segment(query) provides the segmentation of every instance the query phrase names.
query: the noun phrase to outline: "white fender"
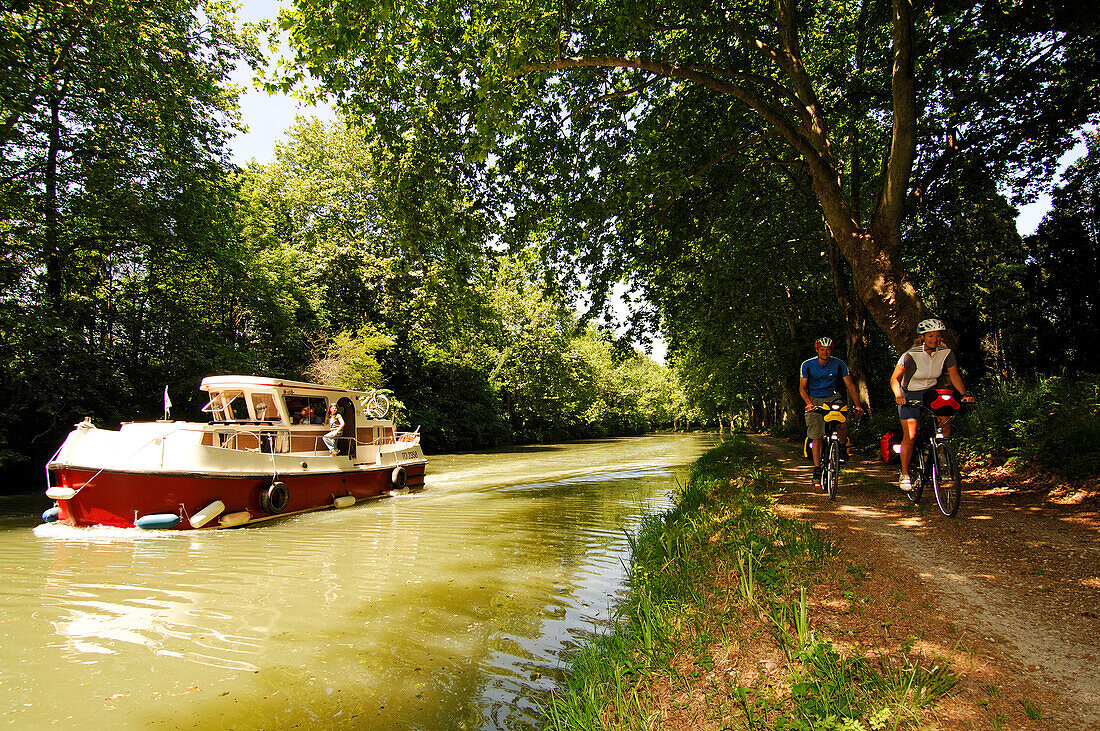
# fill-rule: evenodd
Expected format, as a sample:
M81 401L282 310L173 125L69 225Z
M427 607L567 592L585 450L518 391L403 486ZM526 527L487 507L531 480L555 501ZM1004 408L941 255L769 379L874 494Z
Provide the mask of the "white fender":
M346 495L344 496L336 497L333 503L335 507L340 508L348 507L355 504L356 498L351 495Z
M192 515L189 519L190 525L194 528L199 528L206 524L226 510L223 501L216 500Z
M54 486L47 489L46 494L48 498L56 500L65 500L70 499L75 496L76 492L74 489L60 486Z

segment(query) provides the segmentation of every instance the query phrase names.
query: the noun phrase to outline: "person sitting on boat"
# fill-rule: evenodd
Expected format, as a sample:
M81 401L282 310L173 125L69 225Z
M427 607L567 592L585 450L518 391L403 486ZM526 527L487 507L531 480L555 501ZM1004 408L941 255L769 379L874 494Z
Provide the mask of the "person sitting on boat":
M312 406L308 407L309 421L308 423L316 425L320 425L324 423L324 419L320 415L316 414Z
M338 409L337 404L333 404L329 407L328 414L328 425L330 429L323 437L324 442L328 448L330 456L335 456L338 454L337 443L337 439L345 424L344 420Z

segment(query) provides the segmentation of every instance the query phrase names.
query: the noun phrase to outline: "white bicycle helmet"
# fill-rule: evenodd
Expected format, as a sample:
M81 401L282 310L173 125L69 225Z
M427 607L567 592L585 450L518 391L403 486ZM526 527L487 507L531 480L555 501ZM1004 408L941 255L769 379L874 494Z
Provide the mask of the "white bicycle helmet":
M833 346L833 340L828 337L822 337L817 339L814 343L814 347L829 347Z
M929 332L940 331L944 331L947 329L942 320L935 318L932 318L921 321L917 326L917 334L923 334Z

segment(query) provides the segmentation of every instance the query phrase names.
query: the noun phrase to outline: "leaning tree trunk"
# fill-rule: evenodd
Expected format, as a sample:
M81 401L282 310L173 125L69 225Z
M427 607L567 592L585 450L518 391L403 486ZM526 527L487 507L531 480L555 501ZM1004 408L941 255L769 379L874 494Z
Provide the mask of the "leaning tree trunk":
M893 127L884 184L871 216L870 227L864 227L860 222L858 213L843 192L840 175L822 120L814 133L792 141L808 164L813 189L822 208L826 221L841 252L851 266L855 293L898 350L906 349L924 312L920 300L902 265L900 233L916 151L916 123L917 113L913 64L913 31L912 8L907 0L892 0L894 55L892 79ZM813 105L813 119L817 120L822 111L815 94L810 89L802 93ZM788 48L798 49L793 32L793 12L790 11ZM800 66L793 70L797 76L805 75ZM780 0L781 8L792 0ZM809 77L803 79L808 86Z
M832 237L827 234L825 243L827 248L831 277L838 306L843 316L847 362L861 403L867 405L871 404L867 377L866 360L866 312L858 299L851 296L839 249Z
M812 188L842 255L851 265L854 292L862 305L900 351L908 346L924 310L900 260L900 233L916 151L917 105L914 72L914 30L912 0L891 0L893 55L891 86L893 106L893 127L881 191L867 226L862 223L860 206L844 195L841 170L831 148L825 107L818 97L813 79L803 63L799 31L799 0L776 0L779 45L754 37L730 15L730 29L742 43L758 52L787 83L764 86L777 94L771 99L756 86L740 83L741 71L706 69L700 66L635 57L598 56L560 57L553 60L525 65L523 71L557 71L572 68L624 68L648 72L654 76L683 80L736 98L764 120L801 158Z

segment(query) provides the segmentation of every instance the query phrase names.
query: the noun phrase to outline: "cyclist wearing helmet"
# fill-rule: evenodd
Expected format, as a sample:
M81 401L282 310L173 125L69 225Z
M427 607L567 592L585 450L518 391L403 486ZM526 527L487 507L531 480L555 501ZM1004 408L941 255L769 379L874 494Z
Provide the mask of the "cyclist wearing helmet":
M902 430L902 441L900 449L900 470L899 487L904 491L909 491L912 487L908 470L920 416L920 408L907 405L908 400L921 400L927 391L936 387L937 382L945 371L955 389L968 401L974 400L966 395L966 389L959 372L953 350L943 343L943 334L946 328L941 319L931 318L920 322L917 327L919 338L915 346L902 354L890 378L890 385L897 403ZM950 419L937 417L946 437L950 435Z
M799 392L805 404L807 431L807 438L812 440L813 464L813 483L816 488L821 488L821 461L825 431L825 422L822 414L811 411L826 402L844 404L839 387L842 380L856 412L862 412L857 392L848 368L842 360L831 357L833 342L829 337L821 337L813 343L818 356L806 360L801 364ZM848 424L844 422L837 428L841 444L846 444ZM846 450L841 453L846 459Z

